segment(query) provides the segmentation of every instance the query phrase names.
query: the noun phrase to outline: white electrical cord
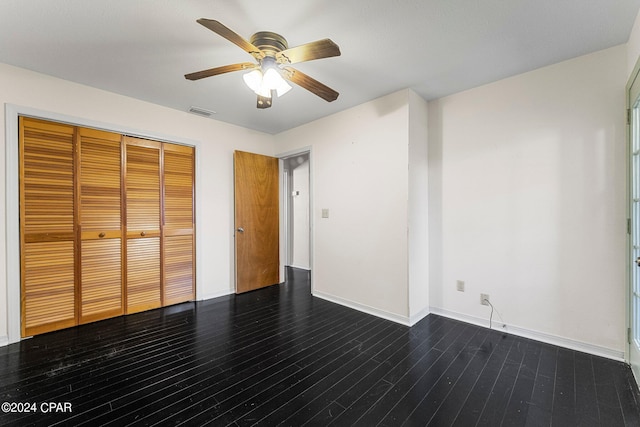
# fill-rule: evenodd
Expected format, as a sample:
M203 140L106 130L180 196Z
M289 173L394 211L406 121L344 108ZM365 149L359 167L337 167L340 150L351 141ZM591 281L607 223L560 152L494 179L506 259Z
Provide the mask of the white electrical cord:
M492 329L492 319L494 311L494 307L492 303L486 298L484 298L483 301L487 303L491 308L491 312L489 322L489 328ZM506 328L506 325L502 319L501 315L500 314L497 310L495 310L503 326L503 328Z
M492 329L492 315L493 317L494 308L493 306L489 300L485 298L485 299L482 300L484 301L491 306L491 312L490 317L489 328Z

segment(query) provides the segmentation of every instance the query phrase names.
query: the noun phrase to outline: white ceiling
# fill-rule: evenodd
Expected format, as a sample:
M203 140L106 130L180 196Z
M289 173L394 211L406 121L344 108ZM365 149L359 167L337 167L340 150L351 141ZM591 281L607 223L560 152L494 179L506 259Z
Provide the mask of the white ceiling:
M2 0L0 4L0 62L6 63L184 111L193 106L215 111L215 119L274 134L404 88L411 88L427 100L440 97L564 60L627 42L640 5L640 0L288 0L117 0L99 1L77 0ZM282 35L294 46L329 37L340 46L342 56L296 64L297 68L341 93L338 99L330 104L300 87L273 101L272 109L257 110L256 97L243 83L241 71L194 81L184 79L184 74L209 68L253 60L248 53L195 22L200 17L218 20L247 39L256 31L273 31Z

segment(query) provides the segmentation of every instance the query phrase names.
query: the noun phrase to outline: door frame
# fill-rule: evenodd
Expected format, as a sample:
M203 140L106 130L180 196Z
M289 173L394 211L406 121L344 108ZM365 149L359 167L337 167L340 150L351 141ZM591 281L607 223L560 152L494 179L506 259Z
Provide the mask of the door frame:
M640 365L634 365L632 359L640 358L640 353L635 343L633 323L634 321L634 302L633 293L634 285L633 281L634 277L633 270L639 268L635 264L633 243L633 178L633 134L633 119L632 115L633 105L633 101L639 97L637 96L632 100L631 92L632 88L640 76L640 56L636 61L633 71L630 75L625 88L626 126L626 151L627 155L626 170L627 220L627 241L626 278L626 324L625 337L626 341L625 350L625 361L631 366L632 372L637 382L640 383Z
M287 202L288 198L287 194L289 187L284 169L284 161L286 159L304 154L309 156L309 266L311 274L311 289L312 295L314 290L314 238L314 180L313 151L311 146L306 146L297 149L277 154L275 157L279 158L280 174L280 189L279 193L280 217L280 279L282 283L285 279L285 265L287 261L287 251L289 250L291 233L287 216L289 211Z

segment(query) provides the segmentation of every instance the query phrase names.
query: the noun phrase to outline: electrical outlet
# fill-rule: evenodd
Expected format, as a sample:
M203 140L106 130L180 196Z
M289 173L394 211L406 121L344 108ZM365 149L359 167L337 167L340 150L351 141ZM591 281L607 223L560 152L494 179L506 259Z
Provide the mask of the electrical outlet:
M482 294L481 292L480 297L480 301L481 305L485 305L488 306L489 304L489 302L488 302L490 299L489 294Z
M460 280L459 279L456 283L456 285L457 291L462 292L466 291L465 290L465 282Z

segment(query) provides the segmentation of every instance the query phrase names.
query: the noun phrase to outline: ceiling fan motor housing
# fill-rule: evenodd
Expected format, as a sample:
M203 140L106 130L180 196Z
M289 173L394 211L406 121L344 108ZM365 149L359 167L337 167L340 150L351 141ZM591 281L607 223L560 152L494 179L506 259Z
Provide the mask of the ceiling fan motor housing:
M267 56L275 57L278 52L288 49L288 44L285 38L277 33L265 31L261 31L252 35L250 39L251 44L259 48Z

